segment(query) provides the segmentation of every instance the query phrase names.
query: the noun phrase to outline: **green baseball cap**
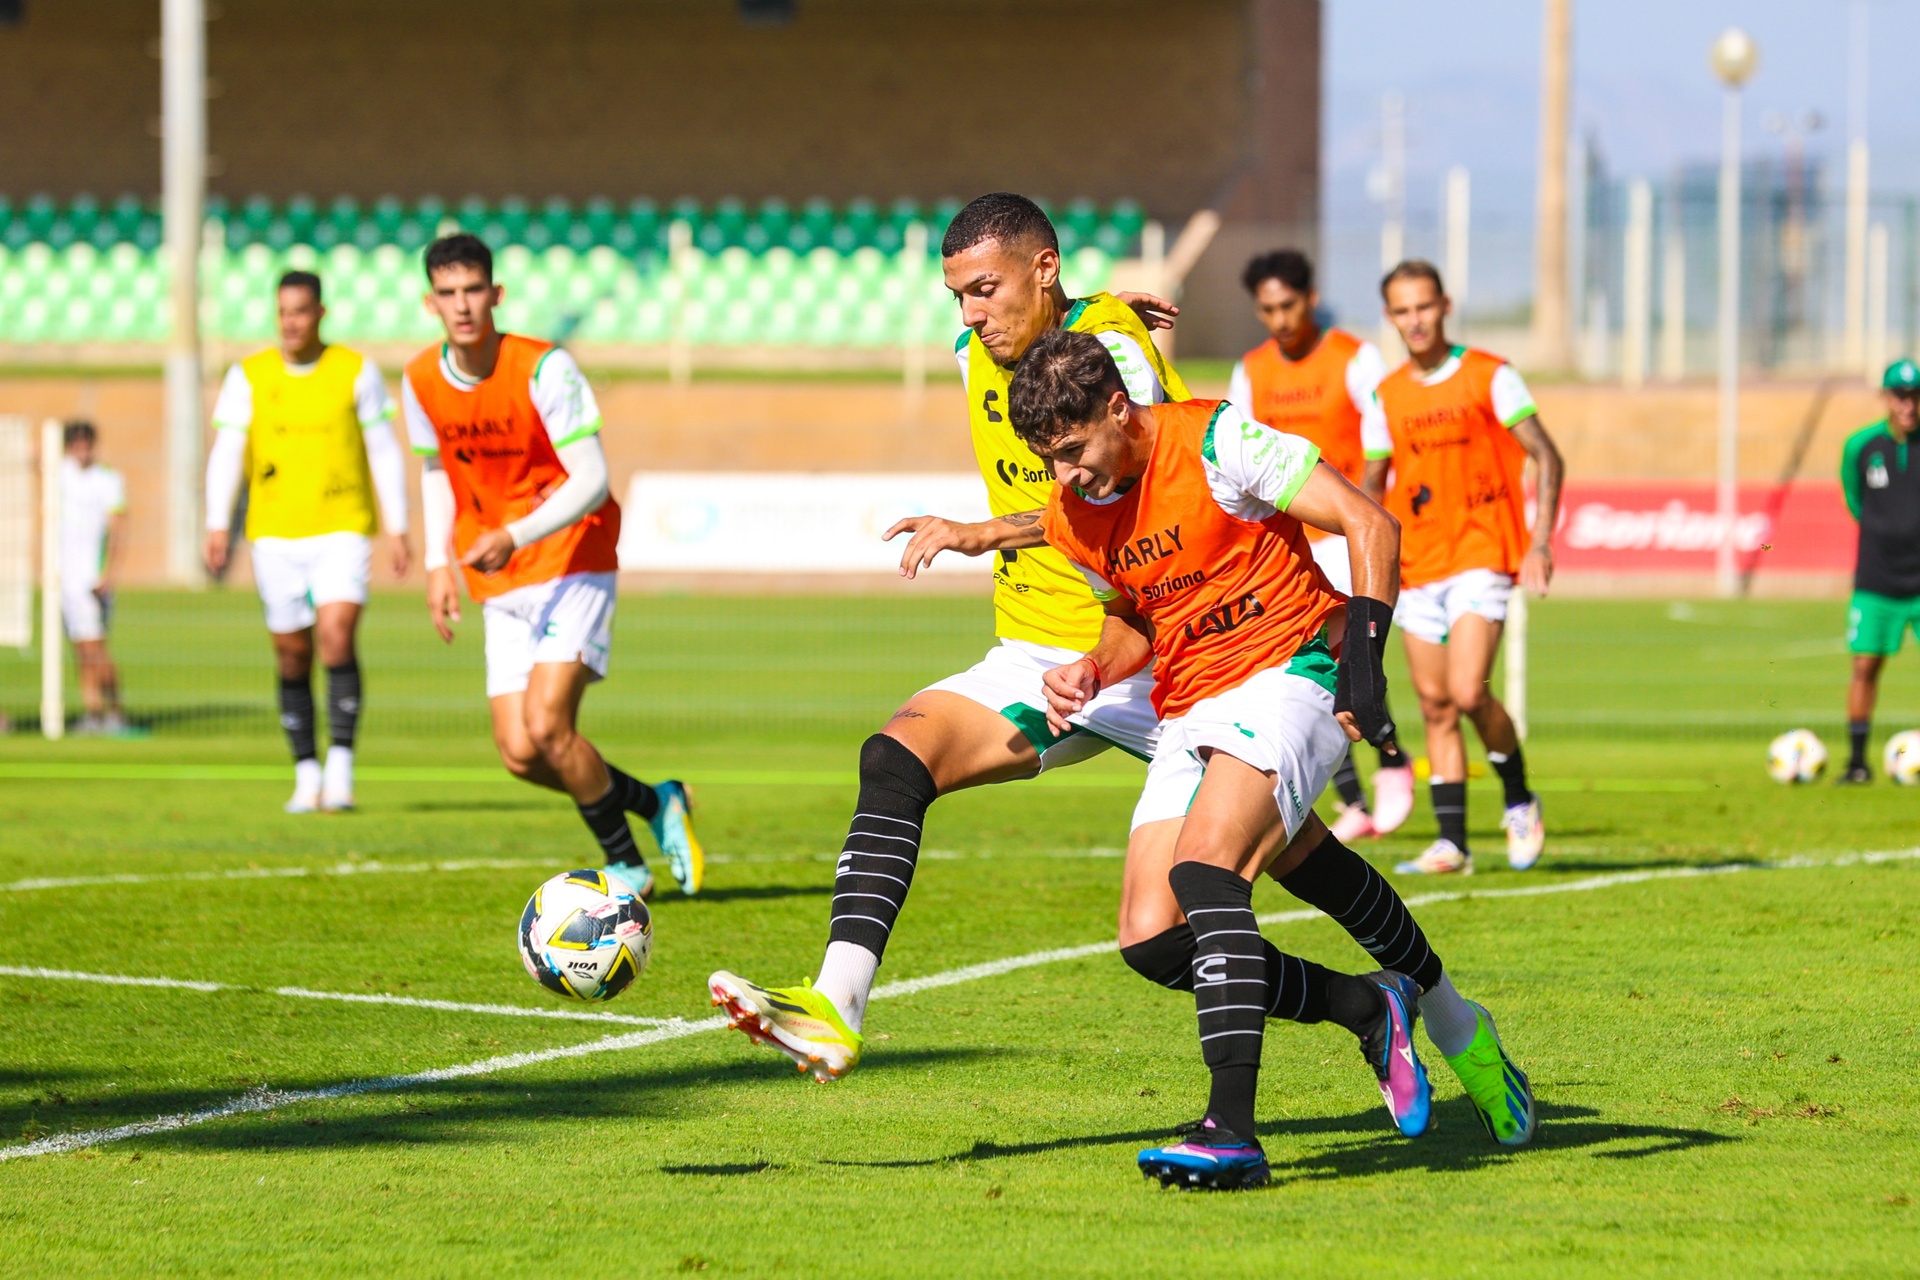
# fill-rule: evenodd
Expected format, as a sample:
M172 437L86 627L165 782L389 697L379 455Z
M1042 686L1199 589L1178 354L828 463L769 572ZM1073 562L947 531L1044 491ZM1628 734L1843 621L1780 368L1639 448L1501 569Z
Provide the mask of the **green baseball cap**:
M1882 384L1884 390L1891 392L1913 392L1920 391L1920 367L1912 358L1904 358L1889 365L1884 374Z

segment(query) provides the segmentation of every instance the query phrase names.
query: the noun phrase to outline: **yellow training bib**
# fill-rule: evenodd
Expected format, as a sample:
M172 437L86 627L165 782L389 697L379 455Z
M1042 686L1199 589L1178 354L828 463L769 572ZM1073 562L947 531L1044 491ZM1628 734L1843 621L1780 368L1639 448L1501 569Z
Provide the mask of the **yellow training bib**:
M999 637L1085 651L1098 641L1104 612L1079 572L1057 550L1042 548L997 553L995 571L996 633ZM993 514L1000 516L1045 508L1055 483L1046 465L1015 436L1005 410L1014 371L998 365L970 329L955 344L966 357L966 385L972 441ZM1073 303L1061 326L1078 332L1124 334L1149 364L1163 392L1154 399L1185 400L1191 398L1182 380L1160 354L1135 312L1109 293L1099 293ZM1145 371L1131 367L1135 356L1115 354L1131 393L1137 394Z
M365 360L360 354L339 346L328 346L310 372L290 374L278 350L264 350L240 365L252 391L253 414L248 430L248 537L302 538L341 531L373 535L379 528L363 432L356 405L355 384Z

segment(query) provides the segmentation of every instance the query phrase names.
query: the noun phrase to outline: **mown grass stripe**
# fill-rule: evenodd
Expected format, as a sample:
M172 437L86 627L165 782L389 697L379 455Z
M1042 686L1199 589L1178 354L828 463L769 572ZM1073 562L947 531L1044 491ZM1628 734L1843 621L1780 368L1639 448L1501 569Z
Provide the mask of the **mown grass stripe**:
M54 1154L181 1129L221 1119L305 1103L487 1075L546 1062L641 1047L726 1027L726 1019L715 1017L579 1044L491 1058L472 1063L415 1073L344 1082L317 1089L289 1091L256 1090L212 1108L103 1129L71 1132L0 1148L0 1161ZM1409 906L1476 898L1508 898L1588 891L1668 879L1694 878L1759 870L1828 869L1920 859L1920 847L1899 850L1858 852L1825 859L1806 857L1612 873L1562 883L1489 890L1432 893L1408 899ZM899 996L985 978L1040 965L1107 954L1118 949L1113 941L1030 953L888 984L874 990L873 998ZM1263 914L1261 923L1303 921L1321 915L1315 910Z

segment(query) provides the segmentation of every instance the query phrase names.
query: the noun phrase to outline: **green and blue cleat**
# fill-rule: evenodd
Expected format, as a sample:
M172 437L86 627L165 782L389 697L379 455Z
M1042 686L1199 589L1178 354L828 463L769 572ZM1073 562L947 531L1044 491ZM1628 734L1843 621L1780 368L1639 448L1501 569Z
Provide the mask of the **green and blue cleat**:
M1501 1146L1520 1147L1531 1140L1537 1127L1535 1100L1527 1077L1506 1053L1489 1012L1477 1003L1469 1001L1480 1019L1474 1040L1463 1052L1445 1058L1467 1092L1490 1136Z

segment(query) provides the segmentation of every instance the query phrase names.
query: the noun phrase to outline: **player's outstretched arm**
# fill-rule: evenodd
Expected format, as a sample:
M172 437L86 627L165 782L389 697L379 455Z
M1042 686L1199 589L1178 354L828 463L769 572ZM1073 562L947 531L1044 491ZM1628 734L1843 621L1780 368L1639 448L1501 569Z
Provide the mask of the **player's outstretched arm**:
M1511 427L1513 434L1526 450L1536 469L1536 513L1531 546L1521 563L1519 584L1529 592L1539 595L1547 594L1554 568L1551 538L1556 525L1564 476L1563 458L1537 416L1533 414Z
M1151 662L1152 652L1147 622L1132 611L1131 602L1121 595L1107 602L1101 637L1092 651L1078 660L1049 670L1042 675L1048 703L1048 722L1055 732L1065 734L1070 728L1068 717L1079 712L1103 687L1131 676Z
M911 532L913 536L903 551L900 567L902 577L915 578L919 570L928 567L941 551L952 550L968 556L977 556L991 551L1027 549L1046 545L1040 526L1041 510L1033 510L977 522L959 522L932 515L911 517L898 521L883 534L883 541L889 541L903 533Z
M1318 463L1286 508L1288 513L1306 524L1347 538L1354 585L1353 595L1372 598L1390 606L1396 603L1399 589L1399 555L1400 531L1398 521L1365 493L1351 484L1342 474L1323 461Z

